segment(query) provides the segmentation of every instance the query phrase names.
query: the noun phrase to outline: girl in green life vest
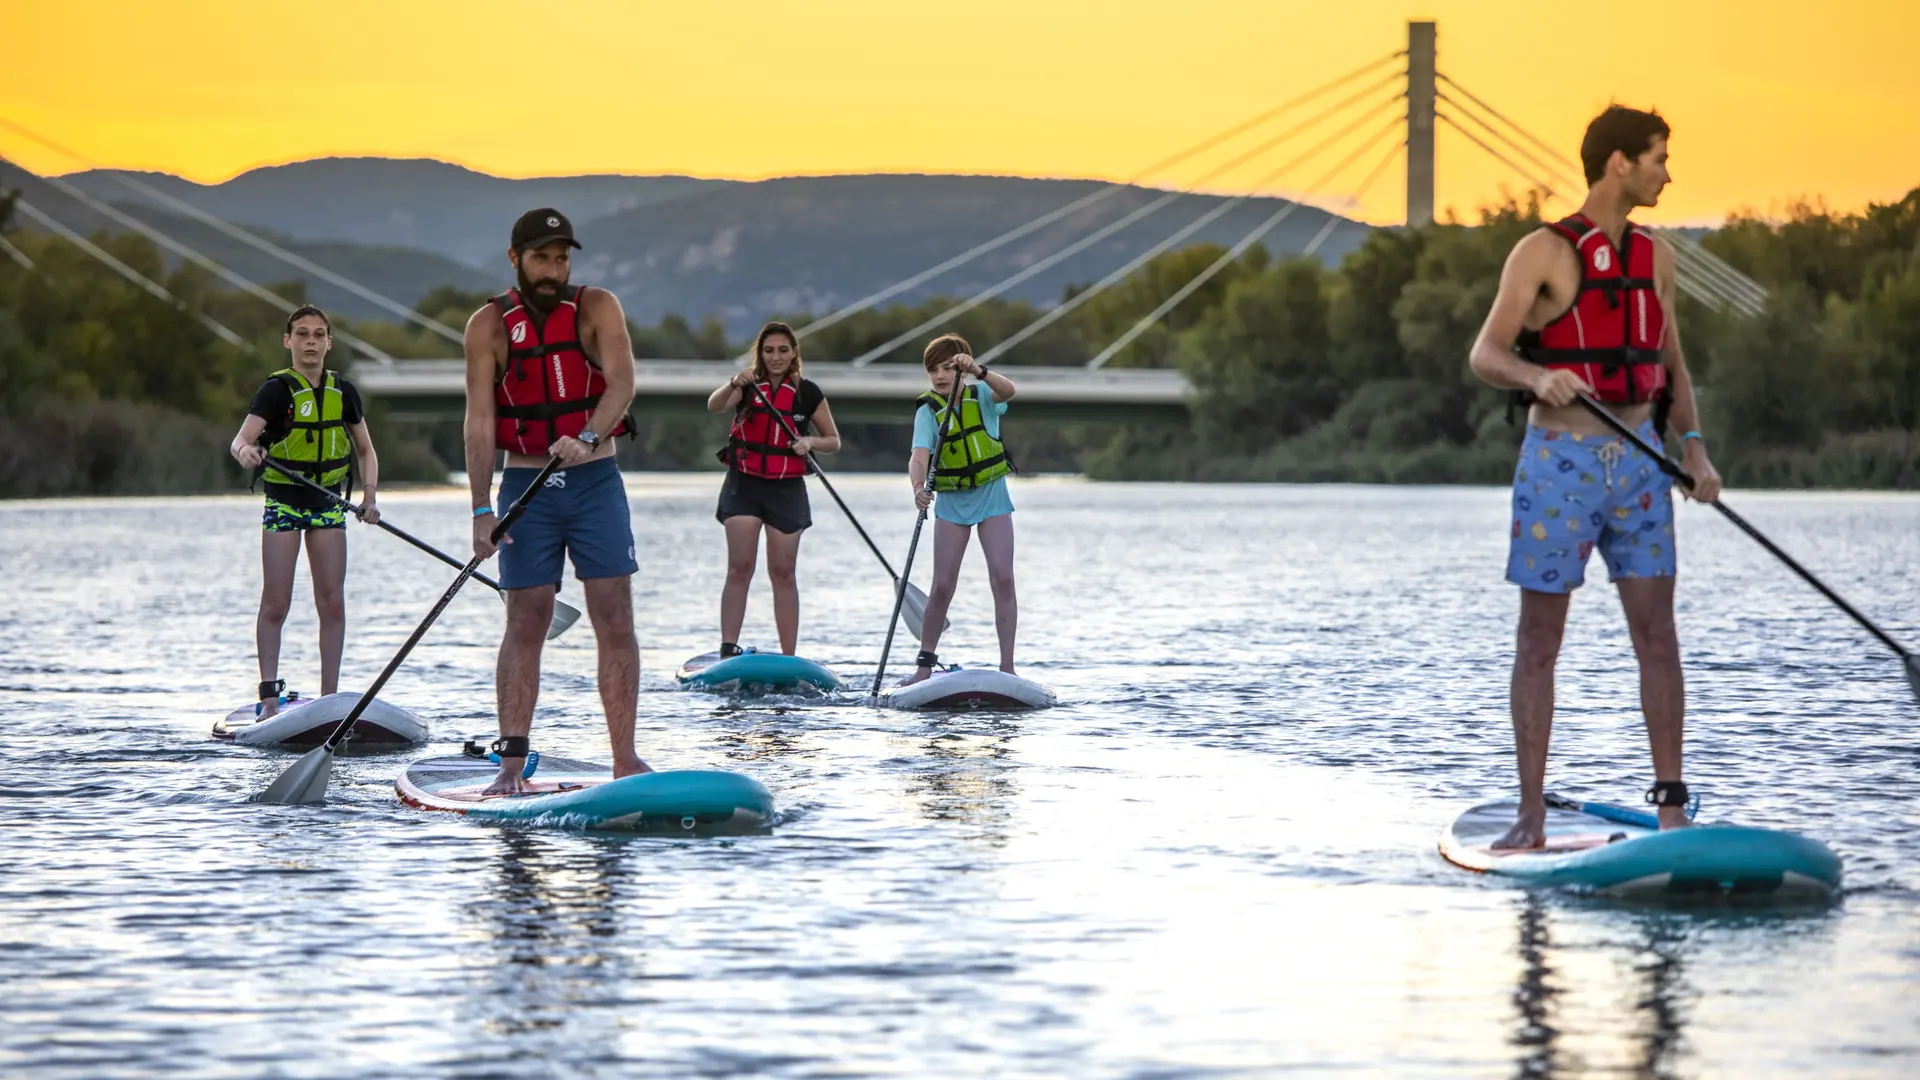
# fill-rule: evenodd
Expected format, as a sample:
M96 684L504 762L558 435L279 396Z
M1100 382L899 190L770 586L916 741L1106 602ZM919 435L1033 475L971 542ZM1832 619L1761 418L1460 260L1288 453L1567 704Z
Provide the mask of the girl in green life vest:
M1014 572L1013 508L1005 479L1014 469L1000 438L1000 419L1017 391L1012 381L976 362L967 341L951 333L931 341L922 356L932 389L917 401L909 474L919 509L934 504L934 578L923 621L921 648L910 684L929 678L937 661L936 651L969 541L976 528L987 563L1000 651L1000 669L1013 674L1017 611ZM949 409L956 381L960 381L957 408ZM933 492L925 490L929 467L933 469Z
M321 693L337 693L345 629L344 583L347 561L345 514L340 503L296 482L266 461L270 456L331 491L344 494L353 458L358 458L362 520L377 524L378 464L358 391L342 376L324 366L331 342L329 321L319 308L304 305L290 314L283 343L292 356L290 366L272 374L253 396L247 415L229 451L247 469L262 469L266 497L262 538L263 586L256 627L260 679L258 713L263 719L276 713L284 683L277 674L282 626L290 610L296 565L304 537L320 626Z

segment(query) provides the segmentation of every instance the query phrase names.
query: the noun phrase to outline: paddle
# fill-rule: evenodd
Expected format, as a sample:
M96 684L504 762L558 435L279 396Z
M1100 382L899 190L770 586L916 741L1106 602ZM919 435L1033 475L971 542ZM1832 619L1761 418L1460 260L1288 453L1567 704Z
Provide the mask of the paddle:
M336 726L322 745L305 754L250 801L283 804L314 804L323 802L335 750L387 682L481 563L484 557L476 555L463 566L460 573L349 713ZM490 534L491 543L497 545L561 462L557 456L551 459L500 519Z
M1908 650L1728 506L1721 499L1710 504L1729 520L1889 648L1902 658L1906 675L1916 698L1920 700L1920 655ZM1689 489L1694 487L1695 481L1681 466L1655 450L1616 416L1589 396L1582 393L1578 399L1582 405L1641 452L1651 458L1668 475Z
M325 496L358 517L363 515L360 507L339 494L319 484L296 470L293 464L269 456L266 461L298 483ZM553 640L570 628L581 617L582 611L556 598L553 618L546 635L547 640ZM462 564L449 555L388 523L383 516L376 524L381 528L452 567L459 568ZM498 582L482 574L474 573L473 578L493 590L505 602L507 593Z
M813 474L818 478L853 526L893 579L898 590L902 582L900 575L894 572L884 555L857 520L853 513L831 484L814 454L810 450L805 456ZM904 615L911 633L917 639L921 636L927 597L917 586L907 581L905 588ZM776 417L791 439L797 439L801 437L787 416L775 409L755 381L748 385L765 409ZM951 625L943 621L943 631Z
M923 491L932 492L935 481L940 443L955 429L959 411L958 404L962 378L957 370L954 375L954 384L948 396L949 429L942 433L929 457L927 474L922 486ZM871 697L878 697L904 600L908 583L905 577L899 577L895 608L890 622L871 693ZM926 508L919 508L905 563L906 572L910 573L921 532L928 515Z

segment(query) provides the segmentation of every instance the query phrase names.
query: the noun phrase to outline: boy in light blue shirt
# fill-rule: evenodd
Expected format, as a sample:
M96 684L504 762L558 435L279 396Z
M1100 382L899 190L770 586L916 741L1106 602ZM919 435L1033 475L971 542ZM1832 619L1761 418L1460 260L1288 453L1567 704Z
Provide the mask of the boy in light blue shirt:
M1013 507L1006 483L1014 467L1000 439L1000 420L1017 390L1010 379L973 360L971 345L954 333L933 340L922 355L932 388L917 404L909 474L919 509L934 503L934 578L923 621L921 649L909 684L927 679L938 661L935 653L970 538L976 527L987 561L1000 649L1000 670L1013 674L1017 610L1013 565L1014 550ZM956 381L968 374L979 381L961 386L957 409L947 408ZM933 491L925 490L929 467L934 469Z

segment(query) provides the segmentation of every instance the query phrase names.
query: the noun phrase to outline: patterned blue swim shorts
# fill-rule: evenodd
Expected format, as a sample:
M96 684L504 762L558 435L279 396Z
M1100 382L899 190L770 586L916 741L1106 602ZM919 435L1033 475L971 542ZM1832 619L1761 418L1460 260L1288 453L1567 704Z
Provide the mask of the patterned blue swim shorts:
M1610 580L1674 576L1677 568L1671 481L1652 460L1619 437L1573 434L1529 426L1515 472L1507 581L1531 592L1567 593L1583 584L1586 559L1597 545L1608 568ZM1639 435L1657 450L1661 445L1650 421L1641 426Z

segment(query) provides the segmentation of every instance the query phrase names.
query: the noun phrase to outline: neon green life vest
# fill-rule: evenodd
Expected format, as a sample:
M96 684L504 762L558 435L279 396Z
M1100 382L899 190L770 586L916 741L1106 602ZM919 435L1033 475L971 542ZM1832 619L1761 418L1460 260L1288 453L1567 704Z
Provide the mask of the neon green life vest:
M969 388L964 390L959 405L960 415L957 430L949 431L949 419L945 397L930 389L916 400L916 412L921 405L931 409L940 435L935 463L934 488L935 492L965 490L981 487L1013 472L1013 464L1003 443L987 432L977 392Z
M285 383L291 392L292 403L288 434L268 448L270 456L299 465L301 474L325 487L334 488L347 476L352 460L352 446L344 416L344 397L336 385L335 372L326 370L324 384L318 392L293 368L273 372L273 376ZM292 485L297 482L269 466L263 473L265 482Z

